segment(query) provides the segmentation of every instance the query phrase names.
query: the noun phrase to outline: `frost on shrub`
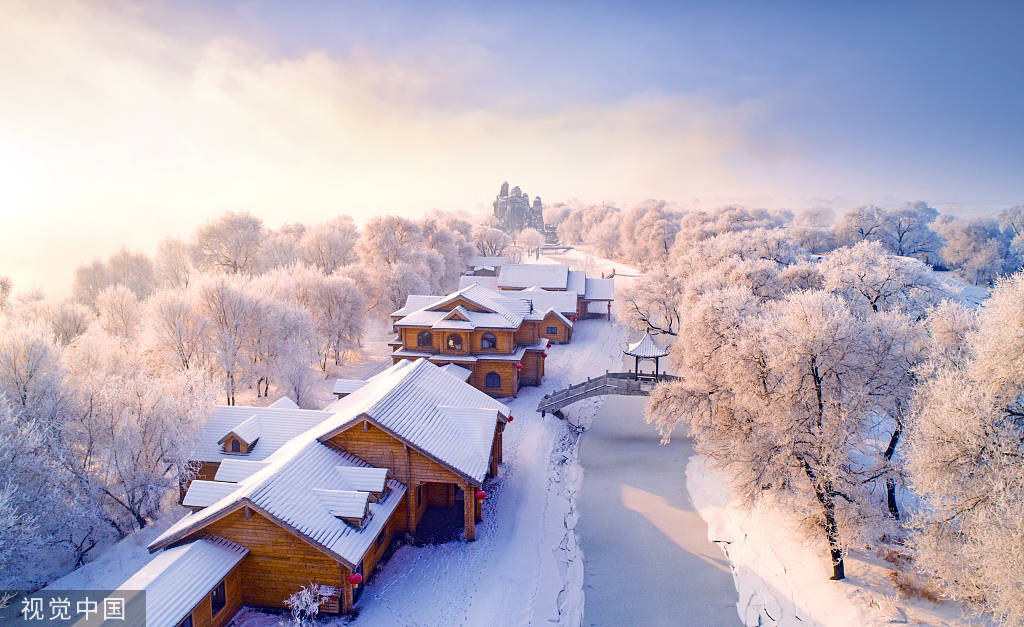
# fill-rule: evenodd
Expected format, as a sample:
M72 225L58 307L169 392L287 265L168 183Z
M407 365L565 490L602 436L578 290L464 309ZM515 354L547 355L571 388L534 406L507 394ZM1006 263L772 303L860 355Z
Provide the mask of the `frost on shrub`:
M285 601L286 606L290 609L292 617L296 625L303 625L308 624L318 615L320 607L329 600L332 588L311 583L293 594Z

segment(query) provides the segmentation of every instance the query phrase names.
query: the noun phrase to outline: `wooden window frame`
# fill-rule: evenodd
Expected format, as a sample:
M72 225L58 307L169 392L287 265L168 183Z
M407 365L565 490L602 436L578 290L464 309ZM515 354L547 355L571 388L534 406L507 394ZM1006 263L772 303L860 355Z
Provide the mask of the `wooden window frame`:
M226 589L226 580L222 580L210 591L212 616L214 617L227 606ZM219 608L217 605L218 592L219 590L220 603Z
M500 389L502 385L501 379L501 375L494 371L492 371L485 374L485 388L492 389ZM492 378L491 380L492 375L494 376L497 382L497 385L491 385Z

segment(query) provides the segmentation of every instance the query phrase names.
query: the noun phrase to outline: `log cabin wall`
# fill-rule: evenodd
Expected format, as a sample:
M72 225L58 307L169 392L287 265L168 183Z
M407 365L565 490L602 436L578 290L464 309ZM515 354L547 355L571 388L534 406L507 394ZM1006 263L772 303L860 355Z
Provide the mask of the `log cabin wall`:
M390 544L398 527L397 515L392 515L392 517L374 540L362 561L364 581L368 580L378 562L383 555ZM398 507L401 508L402 504L401 502ZM395 514L399 513L397 508Z
M213 589L194 607L188 615L181 618L182 622L190 615L193 627L223 627L240 609L243 603L243 587L240 563L224 578L225 588L225 606L214 616L212 612L212 595Z
M468 381L472 385L478 389L494 397L500 398L505 397L515 397L518 391L521 372L515 368L516 362L508 360L492 361L486 361L481 358L473 365L473 373ZM495 372L500 376L501 386L497 388L486 387L486 375L491 372Z
M539 325L539 336L556 343L568 343L571 338L571 328L554 314L548 314ZM551 333L548 329L554 326L555 332Z
M247 520L242 509L208 525L189 539L197 539L207 532L223 537L247 548L249 552L238 567L244 605L285 608L285 599L311 582L342 588L342 568L335 560L284 528L251 509ZM338 602L332 601L332 606L322 611L339 612Z
M516 332L515 340L518 345L525 345L527 346L535 344L539 341L538 328L538 323L535 321L524 321Z
M523 368L520 372L520 381L522 385L540 385L543 375L543 360L541 351L526 351L522 359Z

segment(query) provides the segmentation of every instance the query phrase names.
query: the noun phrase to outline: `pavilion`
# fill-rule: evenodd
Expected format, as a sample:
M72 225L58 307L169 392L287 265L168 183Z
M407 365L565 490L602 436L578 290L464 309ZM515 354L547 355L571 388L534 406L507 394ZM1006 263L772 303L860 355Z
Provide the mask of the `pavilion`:
M660 358L667 356L668 352L667 348L658 344L652 337L649 332L645 332L644 336L636 342L628 345L627 349L623 351L625 355L633 356L635 360L635 378L639 380L639 364L640 360L653 360L655 363L655 372L654 377L656 381L659 376L659 364Z

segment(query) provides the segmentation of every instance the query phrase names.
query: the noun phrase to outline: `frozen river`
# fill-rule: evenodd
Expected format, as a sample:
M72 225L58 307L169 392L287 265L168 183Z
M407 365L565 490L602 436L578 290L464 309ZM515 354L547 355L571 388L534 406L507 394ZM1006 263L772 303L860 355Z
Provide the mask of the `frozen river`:
M584 472L582 487L576 498L580 517L577 530L584 558L584 625L740 625L736 607L738 597L728 563L719 547L708 540L707 526L693 506L686 489L686 464L693 452L689 439L679 436L666 446L659 446L659 435L641 417L646 398L607 396L593 425L581 436L579 460Z

